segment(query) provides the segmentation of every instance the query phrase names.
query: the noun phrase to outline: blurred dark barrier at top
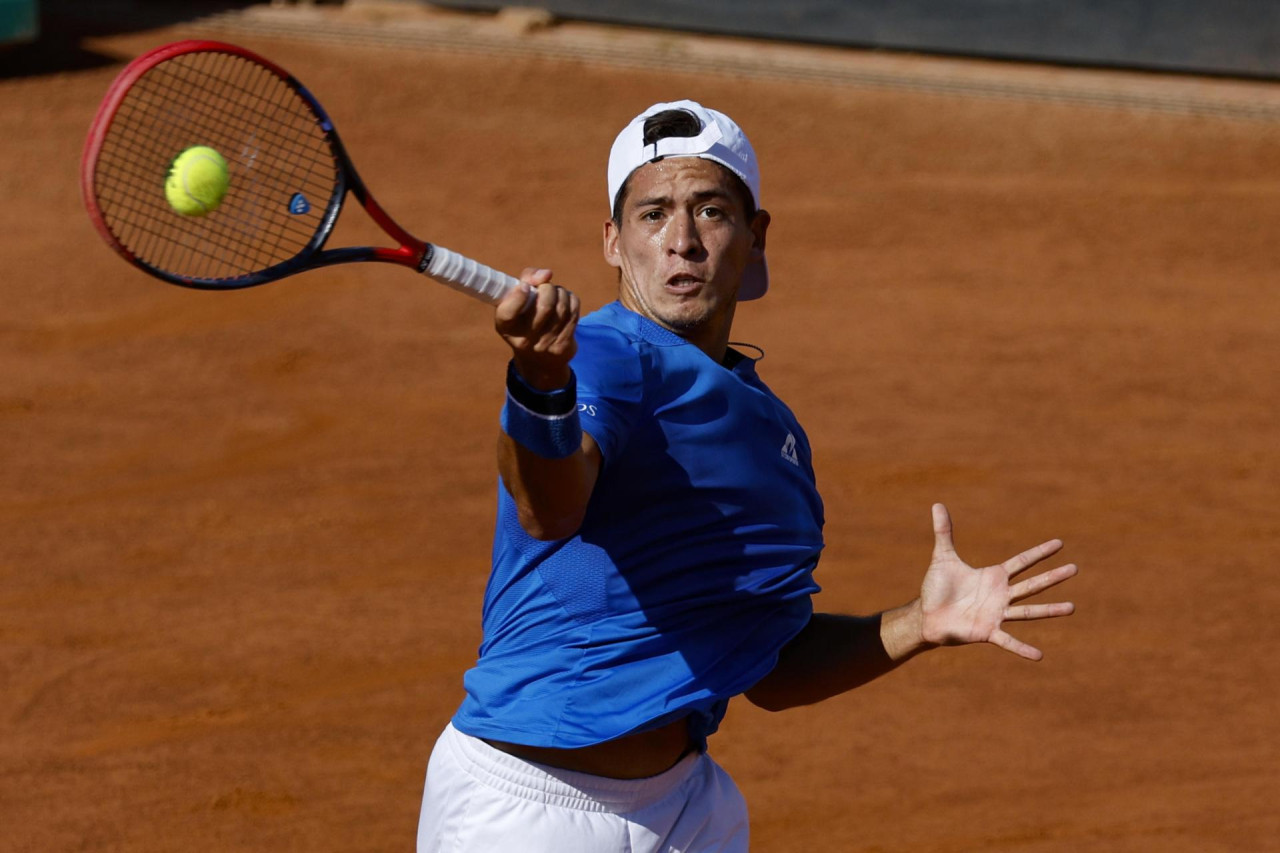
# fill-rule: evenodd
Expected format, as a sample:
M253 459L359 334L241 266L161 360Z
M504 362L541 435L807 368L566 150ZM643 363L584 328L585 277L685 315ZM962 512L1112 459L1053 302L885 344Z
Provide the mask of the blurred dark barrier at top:
M27 35L0 45L0 79L87 69L121 63L118 58L103 55L84 45L83 39L163 27L224 11L250 6L262 0L37 0L0 0L0 25L9 13L14 24L31 23Z
M537 5L565 18L872 48L886 48L994 58L1254 77L1280 78L1280 0L645 0L546 0L516 5ZM497 9L506 3L433 0L434 5L474 9Z
M38 19L36 5L36 0L0 0L0 43L24 42L34 40L38 30Z

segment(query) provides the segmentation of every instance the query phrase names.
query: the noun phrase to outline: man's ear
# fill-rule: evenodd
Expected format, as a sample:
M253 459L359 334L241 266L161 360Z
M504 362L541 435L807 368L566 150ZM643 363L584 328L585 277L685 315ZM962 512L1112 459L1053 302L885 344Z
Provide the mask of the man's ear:
M621 268L621 259L618 251L619 227L611 218L604 221L603 236L603 251L606 262L613 267Z
M753 260L763 259L765 250L767 230L771 221L771 216L765 209L757 210L756 216L749 225L753 235L752 256Z

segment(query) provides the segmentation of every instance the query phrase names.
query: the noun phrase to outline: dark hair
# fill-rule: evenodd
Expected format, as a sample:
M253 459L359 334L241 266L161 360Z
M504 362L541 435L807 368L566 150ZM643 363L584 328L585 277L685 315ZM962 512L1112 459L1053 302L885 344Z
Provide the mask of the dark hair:
M643 128L643 145L651 145L661 139L674 137L689 138L696 136L702 131L702 124L700 119L690 111L682 109L672 109L657 113L647 118Z
M660 112L648 117L644 123L642 141L644 145L651 145L664 138L679 137L685 138L697 136L702 131L703 126L700 119L690 111L682 109L672 109ZM721 166L733 179L732 184L740 196L748 223L755 218L757 211L754 199L750 190L738 175ZM629 174L621 186L614 201L612 216L615 225L621 226L622 205L628 193L631 176Z

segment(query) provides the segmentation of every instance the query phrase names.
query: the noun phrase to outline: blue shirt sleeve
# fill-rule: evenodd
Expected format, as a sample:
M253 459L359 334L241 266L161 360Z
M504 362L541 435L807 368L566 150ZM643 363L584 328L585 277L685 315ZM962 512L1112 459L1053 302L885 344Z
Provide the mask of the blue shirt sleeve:
M598 444L607 465L625 445L642 409L644 394L644 380L641 355L631 340L617 330L607 326L582 324L576 331L578 350L571 365L577 377L578 389L578 406L582 427Z

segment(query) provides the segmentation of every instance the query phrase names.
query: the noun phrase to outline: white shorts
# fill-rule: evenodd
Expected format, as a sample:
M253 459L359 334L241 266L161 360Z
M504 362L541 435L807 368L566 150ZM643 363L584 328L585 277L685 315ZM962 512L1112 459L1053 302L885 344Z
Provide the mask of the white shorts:
M727 773L706 754L690 754L661 775L637 780L619 780L558 769L518 759L448 725L440 737L430 758L418 832L417 853L638 853L745 853L748 848L748 822L744 799Z

